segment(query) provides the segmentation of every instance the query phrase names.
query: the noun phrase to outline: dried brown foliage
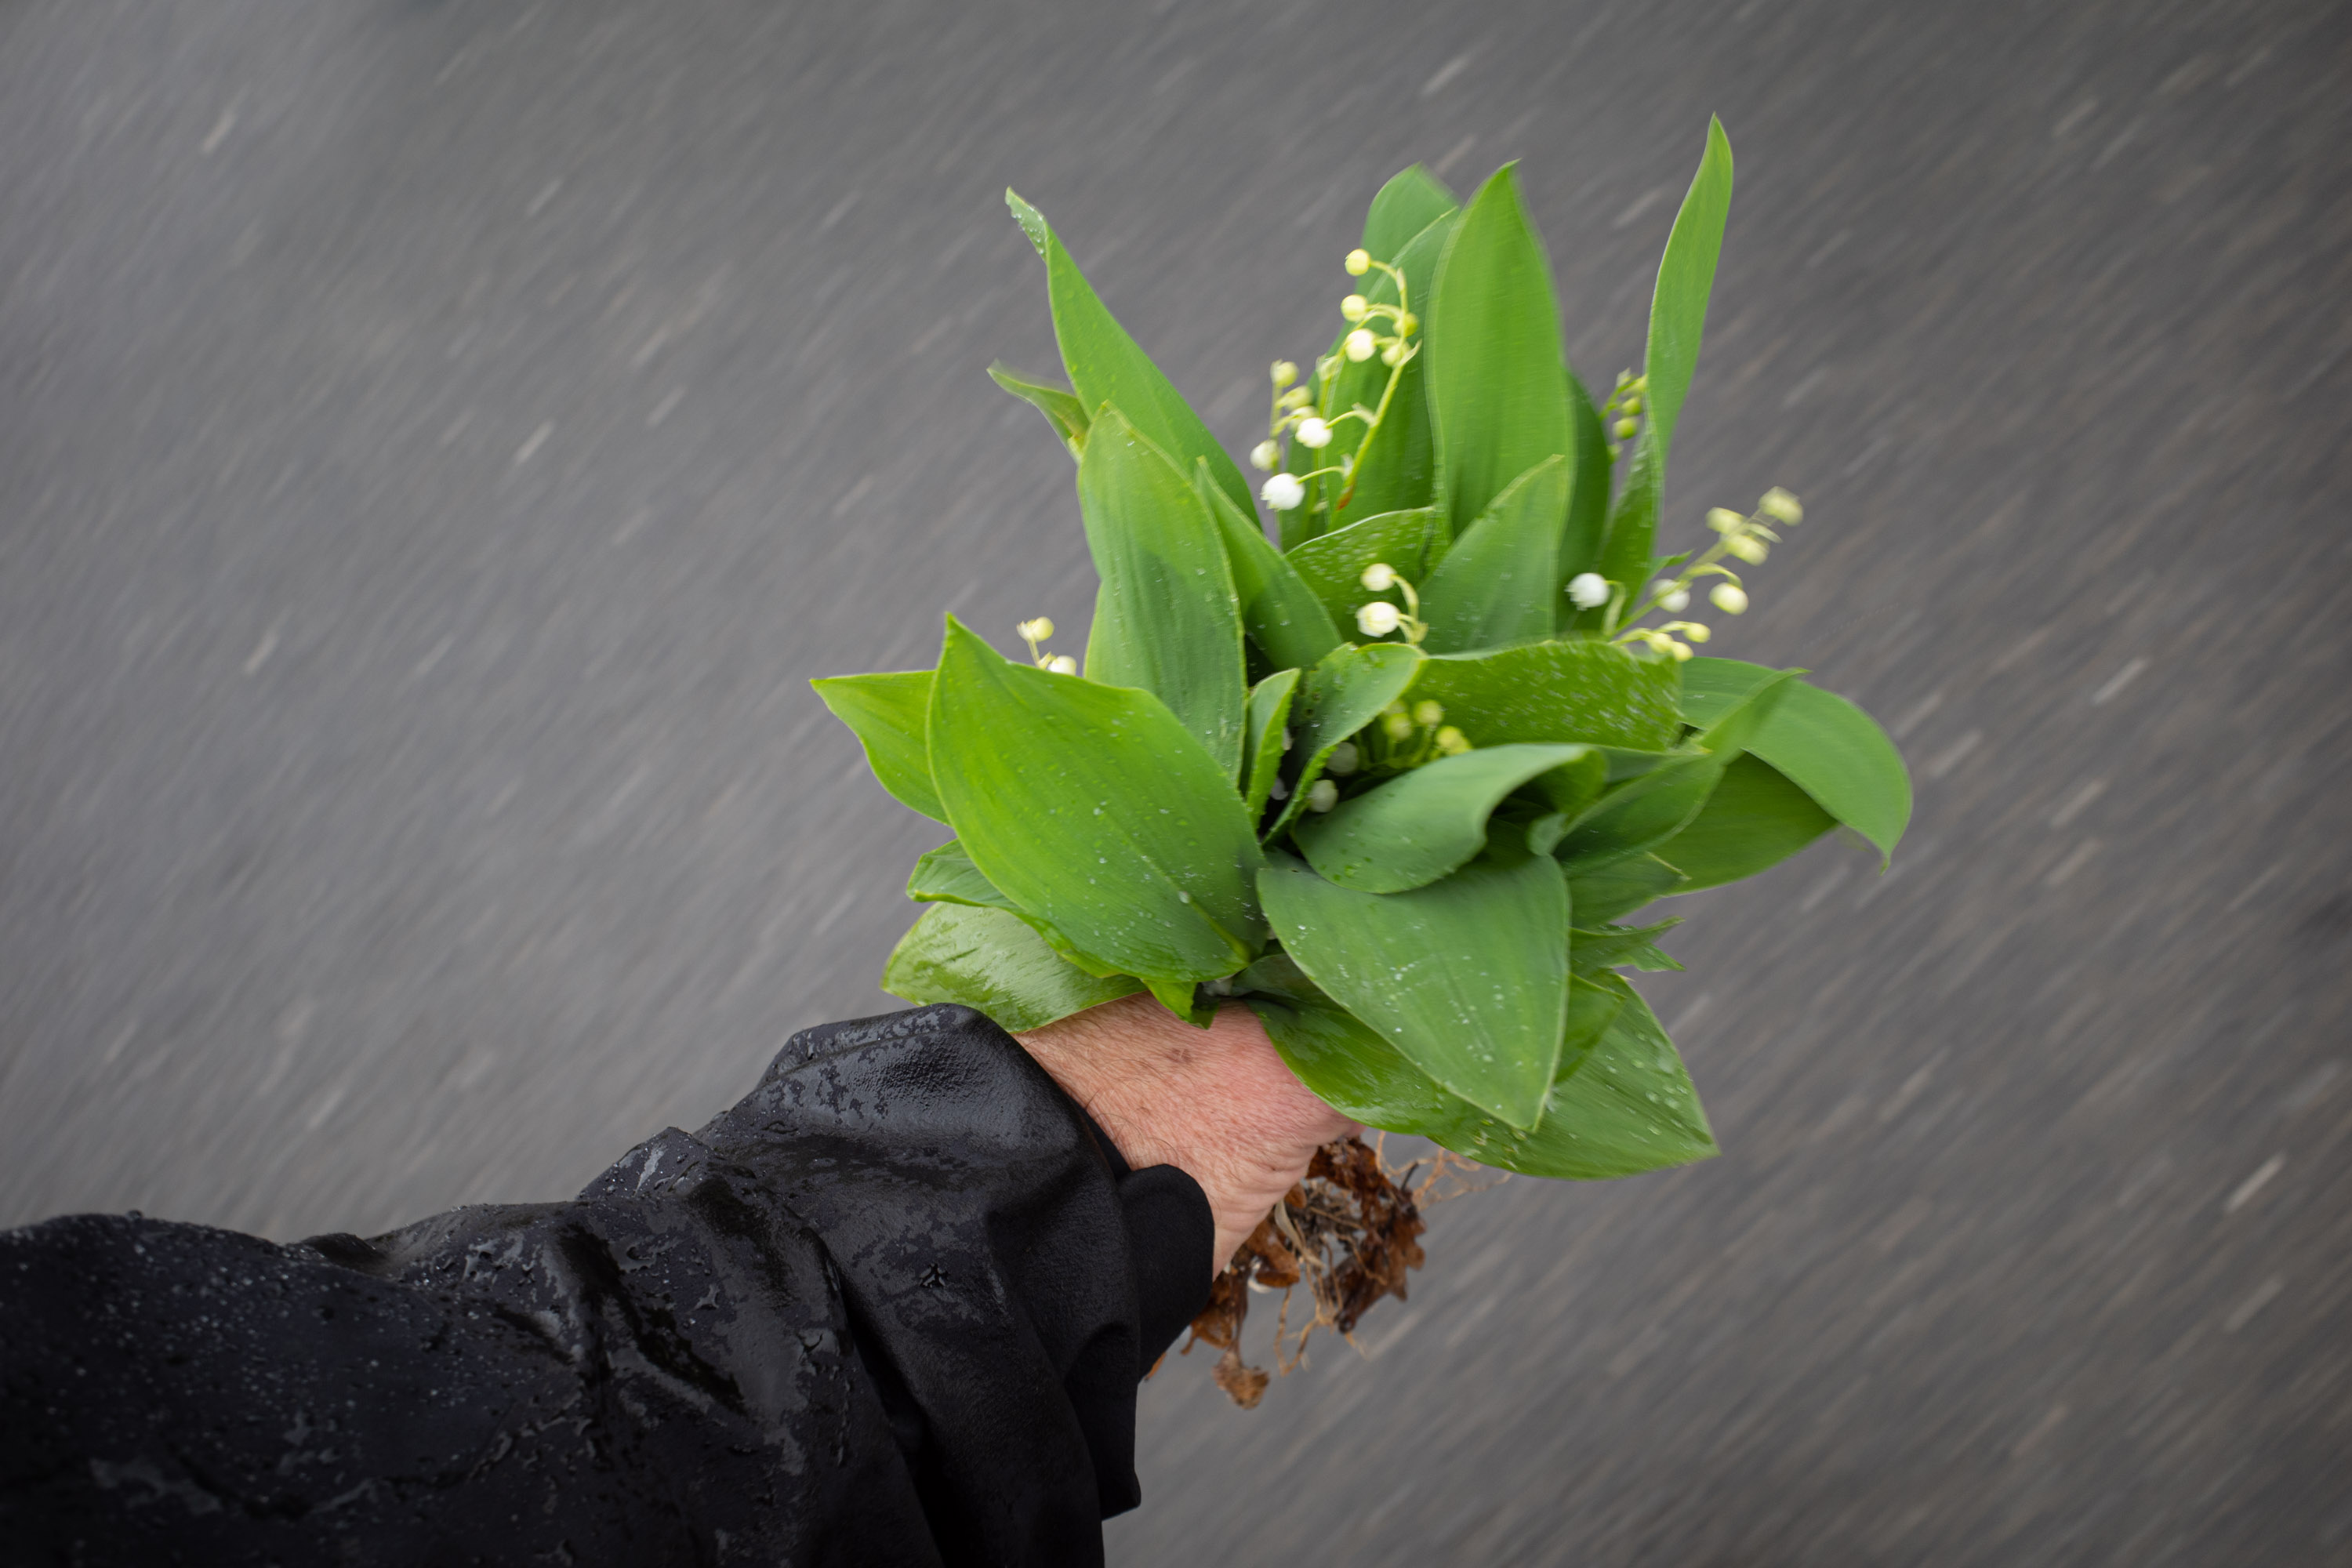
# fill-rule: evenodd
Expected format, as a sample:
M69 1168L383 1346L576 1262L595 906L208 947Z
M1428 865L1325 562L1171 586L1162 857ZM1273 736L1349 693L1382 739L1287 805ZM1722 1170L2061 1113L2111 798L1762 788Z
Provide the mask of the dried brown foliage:
M1193 1321L1183 1354L1201 1342L1223 1352L1212 1374L1217 1384L1242 1408L1255 1407L1270 1381L1267 1372L1244 1363L1239 1343L1252 1290L1279 1290L1283 1295L1275 1343L1276 1368L1285 1375L1303 1363L1307 1339L1326 1327L1349 1339L1366 1312L1384 1297L1406 1300L1406 1274L1423 1266L1423 1205L1480 1188L1465 1178L1481 1169L1443 1149L1429 1165L1395 1170L1385 1163L1381 1150L1353 1136L1324 1145L1314 1156L1306 1177L1247 1237L1213 1284L1209 1303ZM1304 1285L1314 1308L1311 1319L1290 1336L1290 1293Z

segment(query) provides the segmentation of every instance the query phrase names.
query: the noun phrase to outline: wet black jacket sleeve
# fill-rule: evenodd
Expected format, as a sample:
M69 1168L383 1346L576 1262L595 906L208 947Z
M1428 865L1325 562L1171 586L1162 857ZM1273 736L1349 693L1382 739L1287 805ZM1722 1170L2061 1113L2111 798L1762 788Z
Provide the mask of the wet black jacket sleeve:
M1087 1118L1006 1034L971 1010L942 1005L809 1031L793 1038L750 1097L693 1136L672 1129L634 1149L572 1203L465 1208L371 1240L331 1236L292 1246L135 1216L76 1215L0 1235L0 1553L10 1563L1089 1563L1101 1562L1100 1520L1139 1501L1131 1447L1138 1380L1207 1297L1213 1226L1199 1186L1171 1166L1131 1173Z

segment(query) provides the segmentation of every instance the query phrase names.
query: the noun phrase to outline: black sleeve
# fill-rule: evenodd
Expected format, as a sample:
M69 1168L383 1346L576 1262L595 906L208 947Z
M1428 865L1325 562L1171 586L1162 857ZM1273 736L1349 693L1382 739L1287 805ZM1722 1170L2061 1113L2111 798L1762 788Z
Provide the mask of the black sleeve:
M1089 1563L1102 1561L1099 1521L1139 1501L1132 1456L1136 1383L1206 1300L1214 1229L1203 1194L1172 1166L1130 1172L1089 1120L1008 1036L976 1012L937 1005L795 1036L749 1098L692 1136L671 1129L638 1146L572 1203L464 1208L371 1240L332 1236L293 1246L136 1216L71 1216L0 1235L0 1538L10 1563Z

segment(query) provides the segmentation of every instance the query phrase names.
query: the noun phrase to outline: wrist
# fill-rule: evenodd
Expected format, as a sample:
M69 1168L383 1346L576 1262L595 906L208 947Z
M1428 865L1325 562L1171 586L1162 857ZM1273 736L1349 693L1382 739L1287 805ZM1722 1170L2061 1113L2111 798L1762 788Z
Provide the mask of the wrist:
M1242 1005L1223 1006L1208 1030L1185 1024L1147 995L1134 995L1082 1012L1015 1038L1100 1125L1132 1168L1171 1163L1192 1176L1207 1197L1216 1226L1212 1272L1221 1271L1239 1244L1301 1178L1317 1146L1354 1131L1355 1125L1315 1098L1279 1058L1254 1013Z

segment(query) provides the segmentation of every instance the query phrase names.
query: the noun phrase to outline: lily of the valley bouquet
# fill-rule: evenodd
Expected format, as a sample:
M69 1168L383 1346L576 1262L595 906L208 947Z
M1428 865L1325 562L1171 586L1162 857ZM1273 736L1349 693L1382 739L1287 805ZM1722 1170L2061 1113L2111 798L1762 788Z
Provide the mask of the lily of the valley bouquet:
M857 734L883 786L956 836L916 862L908 893L929 907L889 959L883 986L911 1002L962 1002L1016 1032L1139 990L1201 1025L1229 1000L1250 1006L1302 1082L1344 1115L1512 1172L1579 1180L1625 1176L1710 1155L1716 1144L1678 1054L1623 971L1679 968L1634 914L1655 900L1755 875L1842 824L1890 856L1911 808L1904 764L1882 730L1853 704L1789 672L1694 653L1712 638L1699 614L1736 618L1749 604L1743 577L1802 515L1794 496L1770 489L1751 511L1710 510L1705 548L1661 554L1655 540L1666 460L1693 372L1732 187L1731 153L1717 122L1664 249L1643 364L1596 403L1567 364L1547 258L1507 166L1464 205L1418 166L1388 182L1371 204L1336 342L1309 366L1273 364L1268 436L1246 457L1269 476L1255 485L1104 306L1039 212L1007 195L1044 260L1068 387L992 372L1043 412L1076 462L1079 508L1100 584L1082 663L1051 650L1049 621L1024 623L1024 657L1008 658L950 616L937 668L820 679L821 696ZM1236 1265L1283 1284L1280 1247L1258 1246ZM1402 1262L1361 1262L1401 1294ZM1268 1222L1296 1242L1305 1213Z

